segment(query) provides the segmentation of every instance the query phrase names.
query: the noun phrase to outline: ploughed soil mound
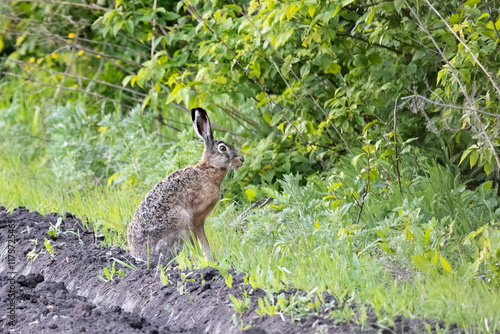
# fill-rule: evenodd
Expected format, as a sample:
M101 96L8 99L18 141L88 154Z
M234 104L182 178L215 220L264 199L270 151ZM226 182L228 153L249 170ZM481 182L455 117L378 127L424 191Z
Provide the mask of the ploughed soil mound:
M427 328L444 328L442 324L422 319L395 319L394 326L387 328L379 326L374 312L367 307L367 321L363 327L354 321L346 323L323 318L335 310L342 310L331 295L323 294L324 303L318 315L306 315L292 323L288 315L260 316L254 311L259 308L257 300L267 295L264 291L244 284L244 274L231 271L233 279L231 289L217 269L209 267L200 270L184 271L173 269L167 271L168 285L161 284L159 269L131 269L118 263L123 262L137 265L124 249L98 247L100 240L70 213L66 213L60 225L60 233L56 239L48 234L50 226L57 224L58 216L55 212L44 216L21 207L10 213L0 206L0 315L0 332L31 333L209 333L240 333L242 328L247 328L245 333L321 333L396 332L400 333L427 332ZM229 294L241 299L245 290L251 301L249 307L241 316L235 314ZM303 292L292 289L280 292L288 299L289 295L305 296ZM115 262L115 272L110 280L103 272L103 268L112 269ZM50 240L50 246L45 246L45 239ZM450 331L459 332L455 327ZM99 274L107 280L99 279Z

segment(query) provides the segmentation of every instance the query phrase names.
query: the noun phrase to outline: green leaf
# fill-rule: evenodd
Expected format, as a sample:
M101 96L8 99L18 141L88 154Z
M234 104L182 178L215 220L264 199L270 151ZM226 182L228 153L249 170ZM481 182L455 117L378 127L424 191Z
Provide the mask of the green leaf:
M494 170L493 164L491 164L487 162L484 167L484 170L488 177Z
M172 12L167 12L163 14L162 13L161 18L166 20L168 21L172 21L180 17L180 15L176 13Z
M442 37L444 42L450 46L455 47L456 45L456 40L453 34L449 33L445 33Z
M332 18L336 16L340 11L341 7L339 6L337 6L332 16Z
M460 76L468 83L470 83L471 78L471 74L469 69L460 69L459 72Z
M342 182L338 182L336 183L335 183L331 186L328 188L328 192L331 192L343 185L343 183Z
M470 166L471 168L475 165L478 160L479 156L479 152L478 151L474 151L471 153L470 160Z
M399 14L401 10L405 5L404 0L396 0L394 4L396 10L398 14Z
M300 72L300 74L302 78L306 76L308 73L309 75L310 67L310 63L308 62L302 66Z
M253 190L249 188L250 189L245 190L245 193L249 202L251 202L255 199L256 195L254 191Z
M471 7L480 3L481 3L481 0L469 0L464 4L467 6L471 6Z
M317 32L313 32L311 35L312 39L317 42L320 43L321 41L321 35Z
M380 249L385 252L391 254L395 253L393 252L395 251L386 244L388 243L383 242L379 244Z
M288 6L285 12L286 17L288 21L292 18L295 13L300 9L298 5L295 3L293 3L289 6Z
M448 72L448 69L446 68L441 70L438 73L437 79L437 83L438 85L440 81L444 74Z
M127 86L127 85L134 76L135 75L130 75L128 76L127 76L123 79L122 84L123 87Z
M362 153L356 156L352 159L352 163L356 168L359 159L360 157L366 154L367 153Z
M472 150L478 146L474 145L470 147L466 150L464 152L462 155L461 159L459 163L459 165L460 165Z
M426 231L424 235L424 244L428 244L430 241L430 237L431 227L429 226Z
M455 24L459 23L460 19L460 16L457 14L453 14L450 18L450 22L451 24Z
M365 22L368 24L370 24L373 19L376 12L377 7L375 7L370 13L366 19Z
M141 111L145 111L144 110L148 104L151 98L151 95L149 95L144 99L141 109Z
M227 82L226 78L222 77L224 76L219 76L217 77L216 77L215 81L222 84L226 84Z
M373 65L377 65L381 64L383 60L381 55L379 53L375 52L367 56L369 62Z
M355 270L359 270L360 263L358 258L354 252L352 254L351 264L353 269Z
M441 265L445 271L450 272L452 271L452 268L448 262L441 256L439 257Z
M272 126L274 126L279 123L282 118L282 117L281 113L278 113L274 114L270 123L268 123Z
M489 14L488 13L484 13L476 20L478 21L486 17L489 17Z
M486 162L490 162L491 164L493 156L492 154L492 151L488 148L484 148L483 151L484 157L486 161Z
M341 67L337 64L335 63L331 63L328 69L329 72L335 74L335 73L339 73L341 71Z
M18 36L16 39L16 41L15 46L19 46L26 38L27 36L25 33L24 35Z
M431 266L431 264L429 260L423 256L421 255L413 255L412 258L414 264L417 269L423 272L428 272Z
M115 178L116 180L116 177L120 174L116 173L114 174L110 177L108 179L107 184L109 187Z
M315 11L315 7L316 6L312 5L310 7L309 5L308 12L309 16L312 18L314 15Z
M104 266L103 271L107 279L109 280L110 276L110 274L107 268L105 267Z

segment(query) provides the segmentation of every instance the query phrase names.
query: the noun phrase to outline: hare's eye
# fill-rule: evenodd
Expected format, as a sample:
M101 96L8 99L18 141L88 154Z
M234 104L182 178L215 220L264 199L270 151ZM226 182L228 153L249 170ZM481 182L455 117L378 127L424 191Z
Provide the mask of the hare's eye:
M226 146L221 144L218 148L220 152L225 152L227 150Z

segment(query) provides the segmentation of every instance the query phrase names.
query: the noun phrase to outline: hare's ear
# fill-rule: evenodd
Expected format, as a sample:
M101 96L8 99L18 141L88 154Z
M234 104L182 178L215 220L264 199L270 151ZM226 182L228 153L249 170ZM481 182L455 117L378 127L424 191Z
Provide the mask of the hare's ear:
M210 147L213 142L213 133L211 127L209 118L206 111L201 108L195 108L191 110L191 114L194 128L197 133L205 142L205 146Z

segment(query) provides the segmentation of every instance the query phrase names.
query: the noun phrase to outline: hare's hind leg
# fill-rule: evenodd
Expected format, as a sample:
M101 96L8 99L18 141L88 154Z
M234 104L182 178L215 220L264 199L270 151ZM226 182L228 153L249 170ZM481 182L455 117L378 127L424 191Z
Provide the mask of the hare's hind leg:
M170 219L170 223L164 230L155 248L155 253L159 254L163 254L163 258L170 258L175 255L181 250L185 240L191 240L192 219L192 215L184 209L179 207L174 211L172 209L172 218Z
M208 258L212 260L212 256L209 243L205 233L204 226L204 224L200 224L196 229L196 236L200 245Z

